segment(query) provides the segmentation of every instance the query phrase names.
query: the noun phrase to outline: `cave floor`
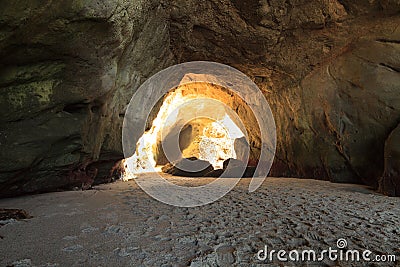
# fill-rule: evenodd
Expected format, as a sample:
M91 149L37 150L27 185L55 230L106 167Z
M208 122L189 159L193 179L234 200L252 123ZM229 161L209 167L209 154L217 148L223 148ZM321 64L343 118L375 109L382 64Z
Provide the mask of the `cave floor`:
M267 245L270 249L301 250L308 249L321 250L336 247L336 242L340 237L347 240L349 249L369 250L377 254L397 254L397 265L400 255L400 198L390 198L375 193L362 185L334 184L328 182L303 179L268 178L256 192L248 194L247 187L250 179L242 179L235 189L216 202L205 206L193 208L180 208L166 205L151 198L136 185L135 181L121 182L98 186L94 190L51 193L0 200L0 208L17 208L25 210L34 217L23 221L11 221L0 227L0 266L206 266L256 266L263 263L257 259L256 253ZM197 185L206 182L205 178L169 178L175 182ZM350 262L327 260L306 266L350 266ZM287 262L284 266L298 266L303 264ZM279 266L277 261L267 266ZM384 263L378 266L389 266L392 264Z

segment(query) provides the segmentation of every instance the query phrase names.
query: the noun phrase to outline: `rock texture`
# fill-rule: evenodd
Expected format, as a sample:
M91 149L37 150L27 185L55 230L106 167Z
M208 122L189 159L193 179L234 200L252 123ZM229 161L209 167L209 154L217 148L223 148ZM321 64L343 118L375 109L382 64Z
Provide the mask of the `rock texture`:
M399 185L398 173L386 171L383 176L385 163L384 148L392 142L396 148L397 138L386 139L400 121L400 2L396 0L316 0L260 1L216 0L198 1L176 0L125 1L121 0L89 1L51 1L14 3L0 0L0 196L78 186L87 187L106 178L115 161L122 158L121 139L121 126L125 108L135 90L147 77L172 64L195 60L211 60L231 65L248 74L262 89L274 112L278 133L278 149L271 175L318 178L339 182L353 182L364 183L377 188L380 177ZM382 186L383 192L393 195L392 187ZM390 152L393 156L390 161L397 162L398 154Z
M0 210L0 221L8 220L12 219L16 220L20 220L32 218L25 210L17 209L7 209L3 208L1 209Z
M163 165L162 171L165 173L171 174L175 176L198 177L202 177L207 176L205 175L213 170L213 166L207 161L201 160L195 157L190 157L192 158L184 158L176 162L172 163L167 163L164 167Z
M0 45L0 85L1 89L0 104L1 119L0 150L0 195L52 190L62 187L78 186L92 183L97 179L107 176L115 160L123 158L120 138L123 112L135 89L151 74L170 64L168 29L165 11L158 1L140 1L53 1L14 3L1 0L0 17L1 32Z
M171 39L178 45L173 50L179 60L214 60L232 65L245 72L255 80L264 92L273 109L278 129L278 142L277 155L271 175L322 178L337 182L358 182L377 187L379 177L383 171L383 153L385 140L400 118L399 107L400 103L399 44L400 34L399 21L399 5L397 1L380 2L356 1L288 1L284 4L279 1L265 1L263 5L256 1L246 1L245 5L237 1L228 2L207 1L195 6L181 3L172 9Z
M212 177L217 178L221 177L226 178L236 178L240 177L243 178L254 177L256 167L250 166L239 160L231 158L224 161L222 169L214 169L212 165L208 161L200 160L195 157L189 158L184 158L175 162L165 164L162 168L162 172L175 176L188 177Z
M387 194L391 196L400 196L400 124L390 135L386 142L385 147L385 170L382 178L380 182L380 191Z

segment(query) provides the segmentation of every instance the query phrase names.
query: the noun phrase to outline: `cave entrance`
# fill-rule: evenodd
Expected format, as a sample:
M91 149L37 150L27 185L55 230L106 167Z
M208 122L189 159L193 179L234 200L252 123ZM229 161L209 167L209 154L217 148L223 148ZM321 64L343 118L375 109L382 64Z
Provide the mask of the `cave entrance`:
M124 179L134 178L141 173L161 171L162 166L187 158L194 158L209 162L215 170L223 168L224 161L228 159L237 159L248 164L249 160L257 158L259 149L256 145L259 140L259 130L252 111L247 109L241 98L224 88L208 83L190 83L179 86L165 95L153 109L147 121L146 130L136 143L136 151L133 156L124 160L125 173ZM250 134L247 133L250 126ZM249 150L249 144L253 145Z
M215 169L223 169L223 161L231 158L237 158L236 152L234 148L235 139L244 137L243 133L232 120L228 114L221 113L222 118L218 120L207 117L199 117L189 121L185 124L178 120L175 122L173 127L164 138L160 138L157 144L156 157L156 165L164 165L170 162L175 162L183 158L195 158L207 161L211 163ZM192 102L197 102L202 103L211 101L208 99L196 99L196 101L190 101L192 105L197 106ZM183 113L180 117L186 112L184 107L181 111ZM178 146L176 146L174 140L178 140ZM219 112L215 108L214 111Z

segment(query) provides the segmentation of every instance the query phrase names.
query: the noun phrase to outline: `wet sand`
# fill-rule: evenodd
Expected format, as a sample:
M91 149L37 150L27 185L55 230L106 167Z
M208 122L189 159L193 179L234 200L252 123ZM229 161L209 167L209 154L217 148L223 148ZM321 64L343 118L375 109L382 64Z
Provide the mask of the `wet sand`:
M340 237L347 240L349 249L370 250L376 254L395 254L399 265L400 253L400 198L391 198L377 194L363 185L333 184L328 182L302 179L268 178L254 194L247 191L249 179L242 179L235 189L216 202L202 207L190 208L173 207L154 200L141 190L134 181L116 183L98 186L94 190L51 193L0 200L0 208L17 208L26 210L33 218L28 220L1 222L0 231L0 266L201 266L281 266L302 266L300 262L272 263L259 261L256 256L257 252L267 246L274 249L297 250L309 249L320 250L336 247L336 242ZM327 260L314 264L304 262L303 266L365 266L365 263L354 263ZM170 178L175 183L197 186L212 180L202 178ZM396 263L375 263L370 266L395 266Z

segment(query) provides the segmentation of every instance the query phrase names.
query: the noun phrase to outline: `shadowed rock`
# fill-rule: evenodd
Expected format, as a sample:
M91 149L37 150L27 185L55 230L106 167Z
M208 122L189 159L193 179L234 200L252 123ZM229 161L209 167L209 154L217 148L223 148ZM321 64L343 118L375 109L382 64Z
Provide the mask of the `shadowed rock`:
M390 196L400 196L400 124L389 136L386 142L385 147L385 168L383 176L380 182L380 190L381 192Z
M242 161L235 159L232 158L225 160L223 164L223 169L220 169L214 170L210 172L205 175L207 177L216 177L233 178L237 178L242 177L240 178L249 177L253 177L253 176L255 172L255 167L251 166L246 166L246 164Z
M32 217L24 210L18 209L0 209L0 221L5 220L13 219L17 220L28 219Z
M185 158L176 162L166 164L162 169L163 172L171 174L175 176L194 177L202 177L209 173L213 170L213 167L208 161L200 160L195 157L190 157L192 158Z

